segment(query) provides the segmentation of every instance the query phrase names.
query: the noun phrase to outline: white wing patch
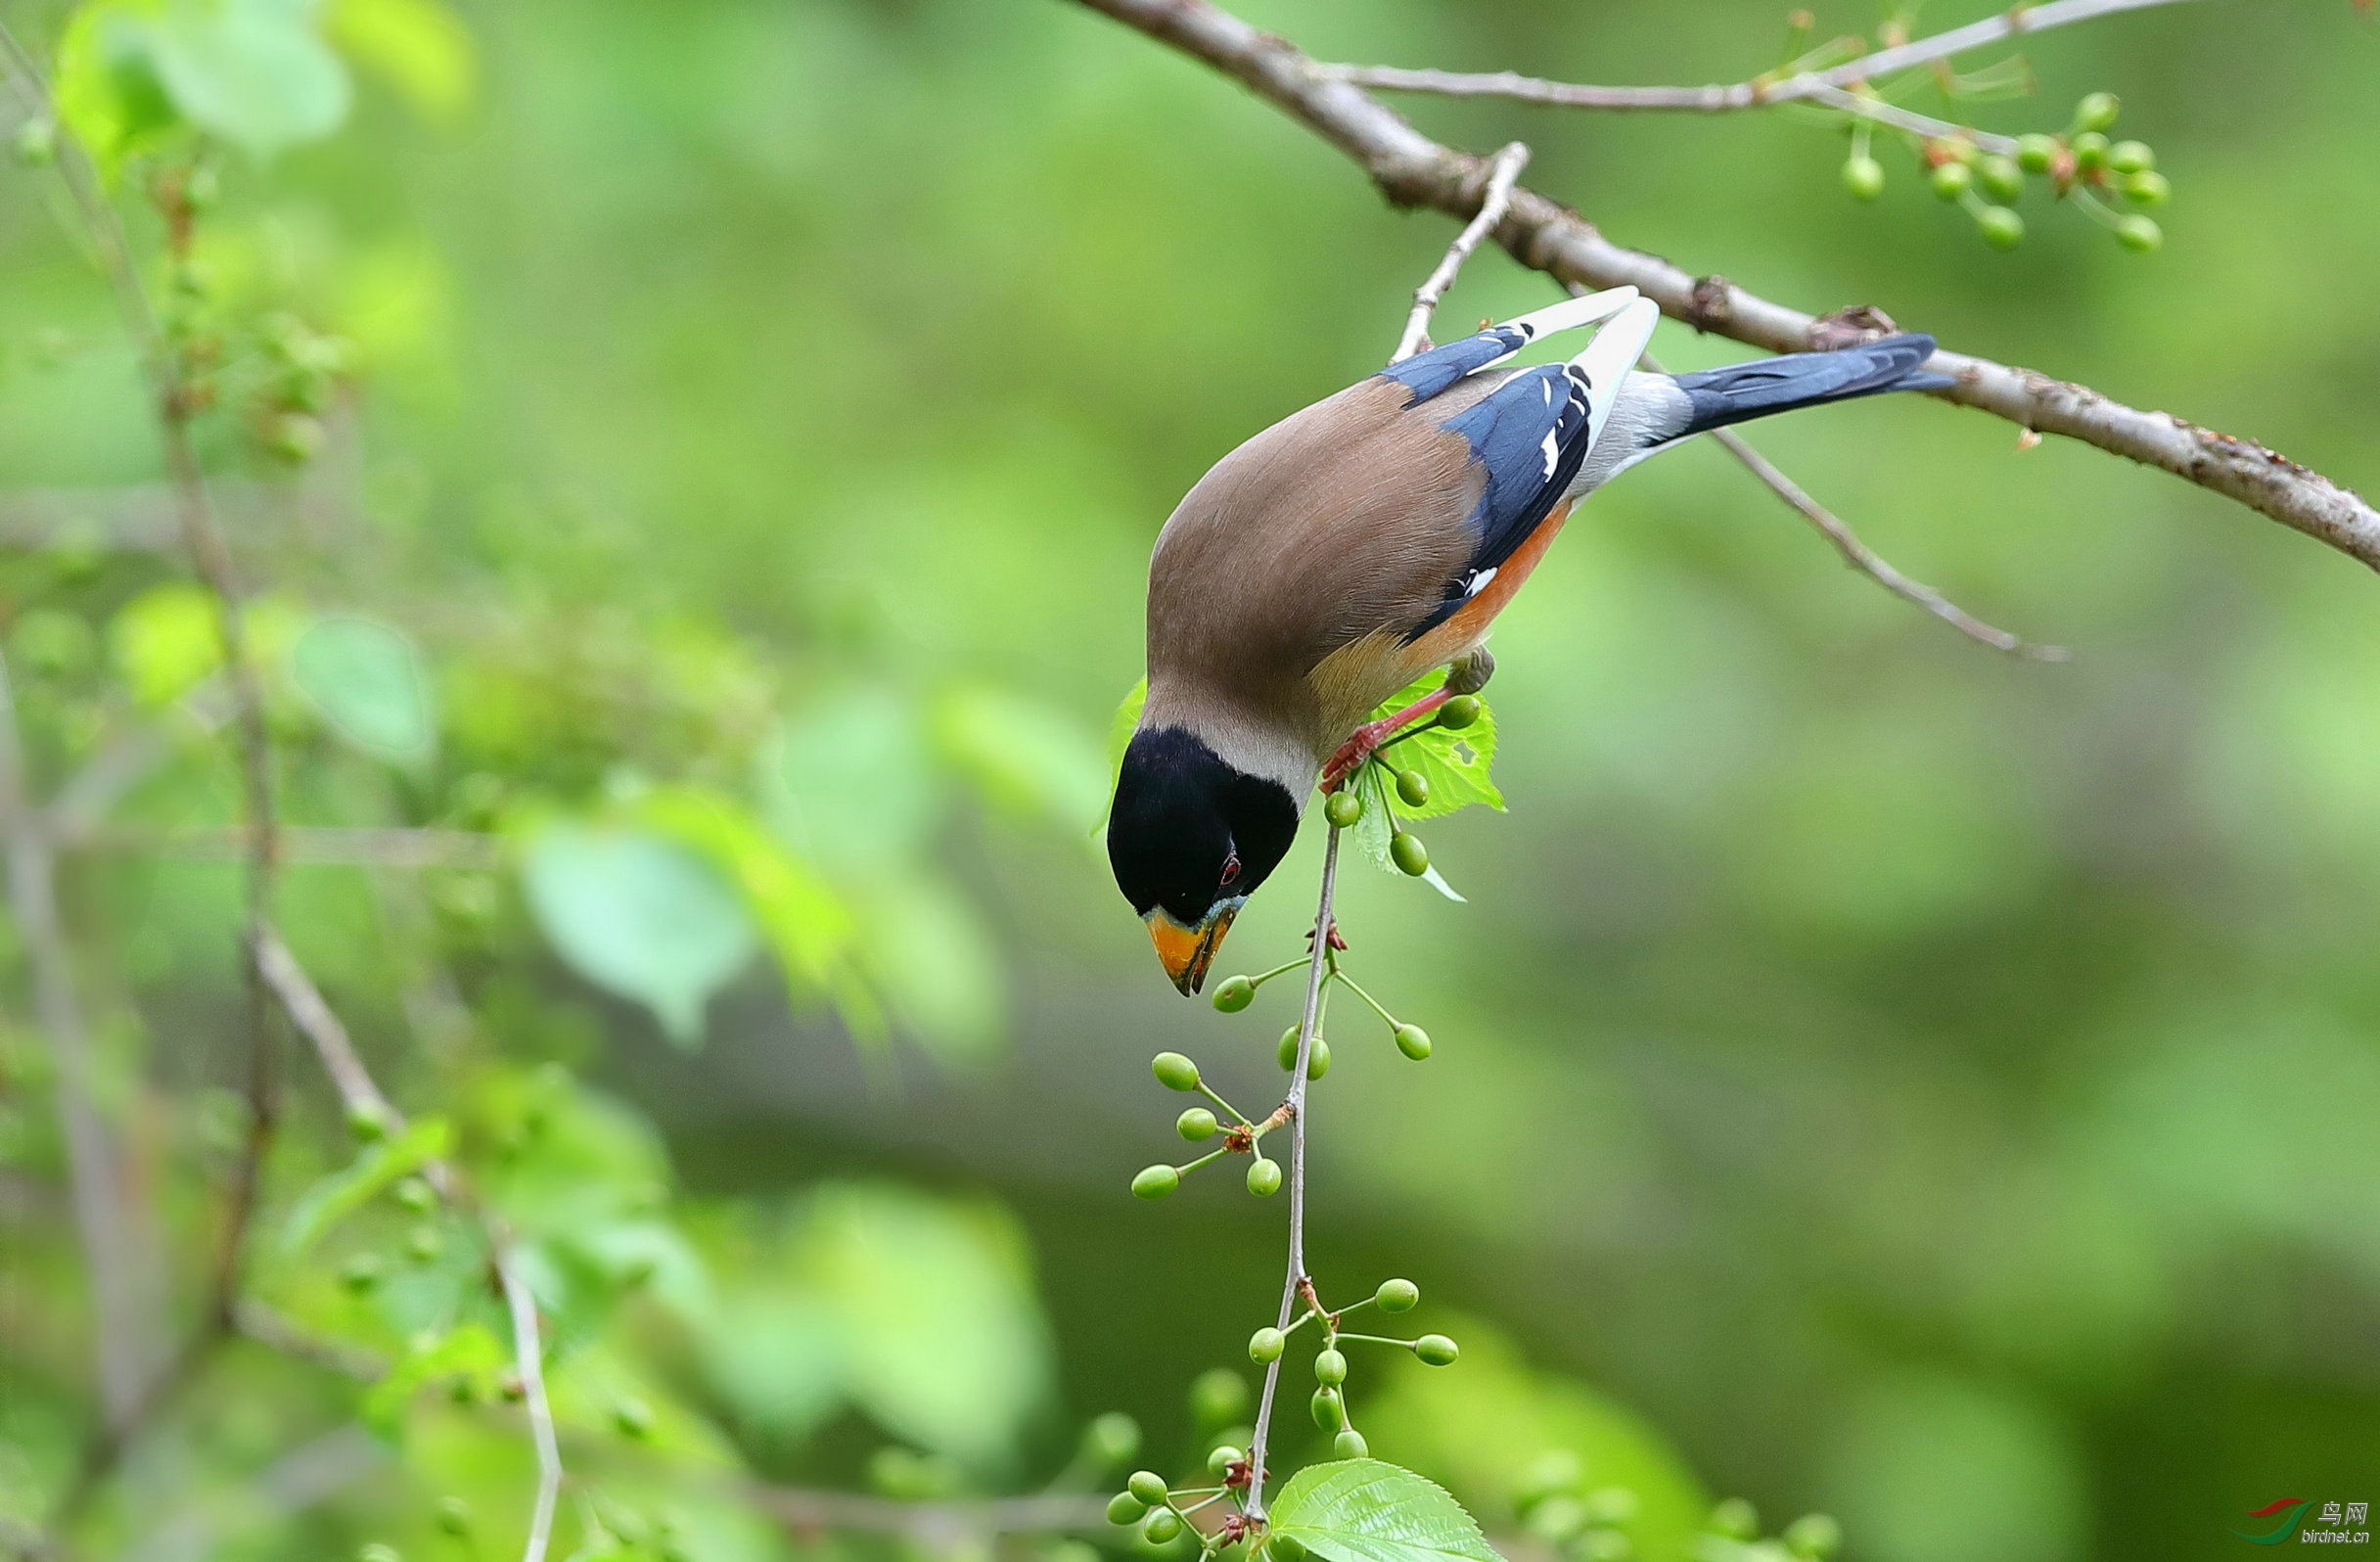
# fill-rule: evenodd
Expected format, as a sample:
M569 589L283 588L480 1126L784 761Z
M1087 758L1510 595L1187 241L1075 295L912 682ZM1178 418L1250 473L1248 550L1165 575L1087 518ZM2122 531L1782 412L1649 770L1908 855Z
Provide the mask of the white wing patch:
M1498 572L1497 568L1491 567L1484 571L1477 572L1471 576L1464 588L1464 597L1468 599L1475 596L1494 579Z

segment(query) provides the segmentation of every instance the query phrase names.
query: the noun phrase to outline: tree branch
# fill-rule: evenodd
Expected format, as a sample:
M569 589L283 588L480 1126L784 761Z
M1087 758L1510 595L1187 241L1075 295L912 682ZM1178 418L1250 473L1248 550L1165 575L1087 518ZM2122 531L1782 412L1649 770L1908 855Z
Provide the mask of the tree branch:
M1415 291L1412 308L1390 362L1399 362L1430 346L1428 332L1435 309L1484 237L1501 221L1509 202L1513 184L1531 158L1527 145L1513 141L1494 157L1479 210L1453 241L1441 262Z
M1731 428L1711 430L1711 436L1830 541L1849 565L1901 598L1921 607L1977 641L1997 650L2035 660L2056 662L2070 659L2064 648L2033 644L1975 618L1930 586L1910 578L1865 545L1851 527L1821 505L1788 476L1763 457ZM1641 354L1644 365L1657 373L1667 372L1652 353Z
M1943 349L1927 365L1954 382L1936 397L1991 413L2028 429L2071 437L2185 479L2380 569L2380 513L2354 492L2260 444L2118 402L2088 388L1966 354ZM1230 75L1317 132L1362 166L1390 201L1469 219L1480 208L1484 161L1434 142L1363 91L1327 73L1293 46L1202 0L1076 0ZM1839 325L1759 297L1715 276L1697 278L1659 257L1611 244L1587 221L1526 188L1517 188L1496 237L1525 265L1594 290L1631 284L1675 319L1768 351L1791 351L1843 344Z
M2179 0L2057 0L2049 5L2015 5L1999 15L1919 40L1871 52L1837 67L1781 77L1764 75L1732 84L1694 86L1606 86L1566 83L1510 72L1466 72L1316 63L1314 69L1323 78L1371 89L1458 97L1494 97L1549 106L1614 111L1727 113L1807 100L1850 112L1874 114L1875 100L1845 103L1846 90L1903 69L1955 56L2023 33L2034 33L2117 13L2174 4ZM1945 121L1931 120L1944 134L1960 128Z
M88 1028L75 990L71 955L60 922L54 878L55 856L30 800L23 741L5 661L0 661L0 831L5 831L9 902L33 979L35 1011L55 1067L57 1105L67 1148L71 1208L91 1280L98 1380L107 1424L127 1427L156 1364L150 1355L155 1326L143 1294L140 1254L116 1147L92 1102Z
M520 1379L538 1467L538 1480L530 1527L523 1554L524 1562L544 1562L563 1472L551 1408L542 1374L542 1347L535 1302L519 1271L512 1231L494 1212L478 1203L451 1168L439 1160L423 1167L423 1176L445 1201L475 1216L488 1236L491 1258L512 1324L516 1372ZM346 1030L277 931L268 925L258 940L255 965L260 976L299 1033L308 1039L346 1108L375 1115L392 1134L404 1131L404 1117L376 1084L355 1050Z
M1286 1331L1309 1283L1303 1247L1305 1186L1304 1162L1308 1067L1317 1027L1321 991L1329 956L1341 831L1335 826L1328 831L1305 997L1288 1094L1283 1109L1289 1119L1291 1153L1289 1174L1290 1212L1286 1275L1276 1327ZM1248 1458L1249 1484L1244 1512L1251 1521L1261 1522L1264 1516L1265 1457L1283 1357L1278 1355L1267 1365Z
M315 865L413 868L443 867L492 869L504 864L503 840L494 834L436 827L361 827L282 825L278 830L278 860L283 866ZM252 832L238 826L164 830L86 827L58 844L86 850L211 860L242 859L252 850Z

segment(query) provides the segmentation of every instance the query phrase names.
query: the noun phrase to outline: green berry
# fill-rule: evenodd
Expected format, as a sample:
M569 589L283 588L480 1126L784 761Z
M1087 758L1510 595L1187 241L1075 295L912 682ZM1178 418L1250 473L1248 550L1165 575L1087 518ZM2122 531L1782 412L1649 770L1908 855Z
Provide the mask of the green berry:
M1812 1513L1801 1517L1788 1526L1781 1538L1788 1550L1799 1556L1822 1562L1840 1548L1843 1537L1840 1524L1828 1514Z
M1210 1451L1206 1464L1212 1476L1218 1480L1225 1479L1232 1464L1245 1461L1246 1455L1241 1448L1227 1444L1219 1445Z
M1977 217L1980 232L1990 246L1998 250L2012 250L2020 245L2027 229L2020 214L2007 207L1987 207Z
M1407 1058L1418 1061L1428 1058L1432 1050L1431 1040L1426 1032L1416 1024L1399 1024L1395 1031L1396 1045Z
M1318 1384L1327 1387L1336 1387L1344 1383L1348 1372L1348 1362L1343 1353L1334 1348L1326 1348L1317 1354L1313 1365L1314 1376Z
M1270 1196L1280 1188L1284 1176L1279 1163L1268 1158L1259 1157L1251 1164L1246 1176L1246 1184L1250 1193L1261 1197Z
M350 1291L360 1293L369 1291L380 1283L385 1269L384 1262L377 1254L366 1252L352 1255L341 1268L341 1282Z
M1161 1545L1170 1542L1180 1534L1182 1527L1180 1517L1169 1509L1160 1509L1150 1513L1142 1527L1142 1535L1149 1543Z
M1452 1364L1459 1356L1459 1348L1453 1340L1443 1335L1432 1334L1423 1336L1416 1342L1414 1348L1417 1357L1426 1364L1440 1366Z
M1252 1336L1248 1348L1251 1360L1259 1365L1268 1364L1278 1359L1285 1350L1286 1336L1282 1330L1270 1326L1258 1329Z
M1308 1057L1307 1076L1308 1080L1318 1080L1328 1071L1330 1056L1327 1041L1317 1034L1313 1039ZM1298 1047L1299 1026L1292 1026L1285 1033L1276 1049L1276 1057L1279 1065L1285 1072L1294 1069Z
M1147 1167L1134 1176L1129 1187L1136 1198L1153 1201L1164 1198L1175 1191L1179 1185L1180 1175L1176 1168L1166 1163Z
M2038 175L2048 173L2055 164L2060 146L2058 139L2046 134L2035 133L2020 137L2017 159L2020 168L2026 173Z
M1885 186L1886 176L1882 164L1872 157L1854 156L1843 165L1842 180L1847 191L1857 200L1871 203L1879 198Z
M1946 161L1935 166L1929 175L1929 185L1935 195L1945 202L1954 201L1971 187L1974 181L1974 170L1963 161Z
M2135 140L2125 140L2114 144L2108 151L2106 161L2111 171L2121 174L2133 174L2148 171L2154 167L2155 160L2153 151L2146 143Z
M285 412L271 419L264 436L264 443L268 453L291 466L302 465L320 452L328 437L327 431L319 419L302 412Z
M1154 1471L1143 1469L1134 1472L1128 1479L1126 1491L1135 1498L1148 1506L1154 1507L1166 1501L1168 1493L1168 1486L1165 1479Z
M412 1213L426 1213L437 1203L435 1191L424 1178L409 1176L398 1181L393 1188L393 1195L400 1207Z
M1306 1546L1294 1536L1284 1533L1273 1533L1266 1542L1265 1549L1273 1562L1304 1562L1309 1554Z
M1336 1432L1346 1425L1344 1401L1338 1390L1326 1387L1317 1389L1309 1401L1309 1411L1316 1426L1326 1432Z
M1107 1508L1107 1515L1110 1522L1118 1526L1129 1526L1139 1523L1148 1510L1148 1506L1127 1491L1116 1493L1111 1499Z
M44 116L25 119L19 127L13 142L14 155L20 163L27 167L44 166L55 160L57 133L55 123Z
M613 1405L613 1422L621 1435L642 1440L652 1431L653 1413L648 1405L634 1397L623 1397Z
M385 1110L370 1102L356 1102L348 1107L345 1120L350 1135L364 1142L375 1142L386 1137L388 1126Z
M1977 182L1983 193L1994 201L2004 203L2016 201L2021 195L2024 187L2024 173L2020 164L2011 158L1995 155L1983 158L1976 167Z
M2116 228L2116 238L2123 247L2136 253L2150 253L2161 247L2163 240L2162 229L2154 220L2144 215L2133 214L2122 218Z
M1449 730L1462 730L1475 724L1484 711L1484 705L1477 695L1464 694L1451 697L1441 708L1438 714L1438 725Z
M2076 136L2072 144L2078 168L2085 170L2103 166L2110 151L2110 143L2105 136L2094 131Z
M1344 787L1330 795L1324 805L1325 820L1334 828L1341 829L1350 828L1360 820L1363 810L1362 801L1358 793L1350 787Z
M1235 975L1226 979L1218 988L1212 1000L1213 1008L1221 1012L1238 1012L1247 1008L1253 1000L1257 990L1255 983L1246 975Z
M1704 1527L1708 1533L1738 1540L1749 1541L1759 1538L1759 1523L1757 1511L1749 1501L1739 1497L1731 1497L1716 1503L1707 1519Z
M1176 1132L1185 1140L1197 1142L1210 1138L1217 1131L1217 1121L1212 1111L1202 1107L1187 1108L1176 1120Z
M470 1532L470 1508L462 1498L450 1495L441 1499L436 1507L436 1522L439 1529L449 1535L460 1537Z
M1409 832L1398 832L1391 842L1391 854L1396 867L1409 876L1419 877L1429 869L1429 858L1427 849L1416 835Z
M417 1263L428 1263L435 1260L443 1250L443 1236L435 1226L425 1223L414 1228L408 1235L408 1254Z
M1340 1431L1334 1440L1333 1448L1334 1455L1341 1459L1356 1459L1368 1457L1368 1444L1360 1432L1350 1426Z
M1418 1303L1421 1295L1416 1284L1407 1279L1393 1278L1383 1281L1375 1293L1375 1303L1383 1312L1399 1313L1412 1309Z
M1200 1082L1200 1073L1196 1063L1180 1053L1167 1051L1156 1055L1152 1062L1153 1073L1158 1081L1168 1089L1184 1092L1196 1089Z
M1398 796L1408 807L1421 807L1427 804L1430 789L1427 779L1417 771L1404 771L1397 776L1396 789Z
M2130 175L2123 182L2122 189L2126 198L2135 205L2152 207L2164 205L2171 196L2171 185L2165 175L2151 170L2145 170Z
M2112 93L2096 92L2085 96L2079 104L2075 115L2074 127L2078 132L2103 132L2117 120L2121 101Z
M1122 1412L1111 1411L1095 1417L1085 1426L1081 1444L1083 1457L1094 1461L1102 1468L1111 1468L1133 1457L1139 1449L1142 1440L1141 1430L1134 1418Z
M1195 1423L1202 1428L1212 1428L1224 1425L1243 1415L1248 1408L1249 1393L1244 1377L1229 1368L1215 1367L1200 1374L1191 1385L1189 1401Z

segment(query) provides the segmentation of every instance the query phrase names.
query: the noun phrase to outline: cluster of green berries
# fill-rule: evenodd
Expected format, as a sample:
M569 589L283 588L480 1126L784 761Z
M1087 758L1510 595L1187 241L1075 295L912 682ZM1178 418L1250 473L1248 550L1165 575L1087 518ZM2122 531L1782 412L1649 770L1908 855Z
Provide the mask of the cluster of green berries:
M2107 134L2121 108L2115 95L2101 92L2082 98L2065 135L2030 134L2018 139L2013 153L1986 152L1965 136L1926 139L1918 149L1929 186L1938 199L1962 206L1973 217L1983 238L1995 249L2010 250L2022 243L2027 227L2013 205L2022 196L2028 177L2046 177L2058 198L2070 199L2111 231L2120 245L2138 253L2153 251L2162 245L2162 229L2145 211L2170 200L2171 183L2155 169L2153 149L2138 140L2111 142ZM1885 186L1885 169L1867 151L1864 124L1855 131L1854 152L1842 169L1846 190L1861 201L1877 200ZM2095 198L2112 195L2140 209L2121 215Z
M1344 1343L1377 1344L1407 1350L1426 1365L1450 1365L1460 1356L1457 1343L1442 1334L1426 1334L1412 1340L1345 1331L1342 1319L1365 1307L1375 1307L1384 1313L1400 1314L1413 1309L1420 1301L1419 1288L1407 1279L1394 1278L1383 1282L1372 1296L1332 1312L1313 1304L1285 1329L1267 1326L1255 1331L1248 1346L1251 1361L1268 1367L1282 1358L1293 1335L1309 1322L1319 1322L1322 1340L1311 1364L1316 1384L1308 1408L1316 1427L1334 1436L1334 1456L1341 1458L1368 1457L1368 1443L1351 1423L1344 1397L1350 1362L1340 1347Z
M1555 1449L1539 1457L1524 1473L1514 1489L1513 1505L1528 1531L1563 1555L1586 1562L1625 1562L1635 1551L1628 1530L1641 1506L1634 1491L1622 1487L1584 1488L1582 1463L1568 1449Z
M304 464L318 454L328 436L322 421L350 368L350 352L343 339L315 331L294 316L284 314L267 321L258 343L267 371L251 414L252 430L262 448L280 462L294 466Z
M1162 1199L1176 1191L1183 1176L1227 1154L1246 1153L1255 1156L1245 1178L1250 1193L1267 1197L1281 1186L1283 1175L1279 1163L1261 1154L1260 1141L1276 1124L1252 1122L1206 1084L1196 1063L1185 1055L1171 1051L1159 1053L1152 1061L1152 1072L1159 1082L1173 1091L1200 1094L1229 1116L1230 1127L1208 1106L1187 1107L1175 1121L1176 1132L1185 1140L1196 1144L1221 1135L1224 1141L1217 1148L1182 1166L1161 1163L1144 1168L1130 1183L1133 1195L1144 1200Z
M1432 721L1408 728L1397 736L1403 737L1435 728L1459 731L1477 723L1485 708L1476 694L1453 695L1441 705ZM1391 859L1406 875L1418 877L1428 872L1430 859L1425 844L1391 811ZM1351 775L1325 799L1323 811L1327 823L1335 830L1352 829L1362 818L1366 806ZM1417 770L1401 770L1382 753L1375 752L1365 762L1378 765L1391 776L1396 797L1409 807L1423 807L1431 795L1428 778Z

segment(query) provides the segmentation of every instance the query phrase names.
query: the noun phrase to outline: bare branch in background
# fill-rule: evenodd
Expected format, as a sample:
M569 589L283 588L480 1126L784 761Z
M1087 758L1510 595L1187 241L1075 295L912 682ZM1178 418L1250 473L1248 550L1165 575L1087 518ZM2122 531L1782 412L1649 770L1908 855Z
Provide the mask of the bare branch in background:
M1872 52L1829 69L1780 77L1765 75L1735 83L1698 86L1602 86L1560 82L1509 72L1466 72L1316 63L1312 68L1322 78L1371 89L1458 97L1494 97L1549 106L1611 111L1727 113L1807 101L1856 113L1874 113L1874 99L1846 104L1850 89L1894 72L1942 60L2011 38L2122 12L2175 4L2180 0L2057 0L2049 5L2016 5L1997 16L1922 39Z
M1945 349L1927 365L1955 382L1936 397L1991 413L2030 430L2068 436L2170 473L2241 503L2380 571L2380 512L2352 491L2266 447L2161 413L2131 408L2083 386ZM1478 212L1485 161L1434 142L1353 84L1334 79L1294 46L1203 0L1076 0L1228 74L1307 125L1358 162L1393 203L1433 208L1466 220ZM1614 245L1578 214L1524 187L1517 189L1496 237L1522 264L1595 290L1630 284L1680 321L1769 351L1794 351L1825 344L1821 318L1758 297L1716 276L1696 277L1659 257Z
M1415 292L1411 312L1390 362L1399 362L1430 346L1428 334L1433 312L1482 240L1502 220L1514 182L1531 158L1527 145L1513 141L1495 155L1478 212L1452 242L1441 262Z
M283 826L278 829L280 864L413 868L445 867L495 869L505 864L502 839L492 834L443 828ZM239 860L252 850L252 832L234 826L176 830L90 827L59 844L96 851L149 854L203 860Z
M127 1427L155 1368L156 1301L139 1236L145 1222L134 1219L114 1137L96 1110L92 1093L89 1033L74 985L71 955L59 920L52 849L30 801L23 747L6 663L0 660L0 831L5 831L10 907L32 974L36 1015L53 1062L58 1112L67 1151L73 1217L90 1274L101 1401L110 1426Z
M1335 930L1333 912L1341 830L1335 826L1328 829L1306 990L1287 1098L1281 1110L1289 1120L1291 1150L1289 1173L1290 1209L1286 1275L1276 1327L1286 1331L1310 1287L1303 1247L1305 1189L1305 1138L1308 1069L1317 1027L1321 992ZM1265 1457L1283 1357L1277 1356L1267 1364L1248 1457L1248 1495L1243 1511L1253 1523L1264 1518Z
M491 1259L513 1326L515 1361L538 1464L538 1482L524 1562L544 1562L563 1472L551 1409L542 1374L542 1345L535 1303L519 1271L512 1232L497 1215L475 1200L451 1167L434 1160L423 1167L423 1175L443 1199L476 1217L488 1237ZM297 1029L308 1039L347 1109L372 1114L392 1133L403 1131L404 1118L370 1077L344 1027L276 930L267 925L257 942L255 967Z
M755 1483L739 1487L738 1493L748 1505L778 1520L799 1536L833 1531L897 1535L927 1546L955 1547L1007 1535L1064 1531L1108 1532L1111 1528L1104 1498L1059 1493L976 1501L905 1501L839 1492L801 1490Z
M1852 528L1816 501L1730 428L1713 430L1710 436L1826 537L1849 565L1897 595L1926 610L1970 637L1996 650L2034 660L2056 662L2070 660L2064 648L2033 644L1974 617L1930 586L1908 577L1863 543ZM1655 355L1644 353L1641 361L1656 373L1666 372Z

